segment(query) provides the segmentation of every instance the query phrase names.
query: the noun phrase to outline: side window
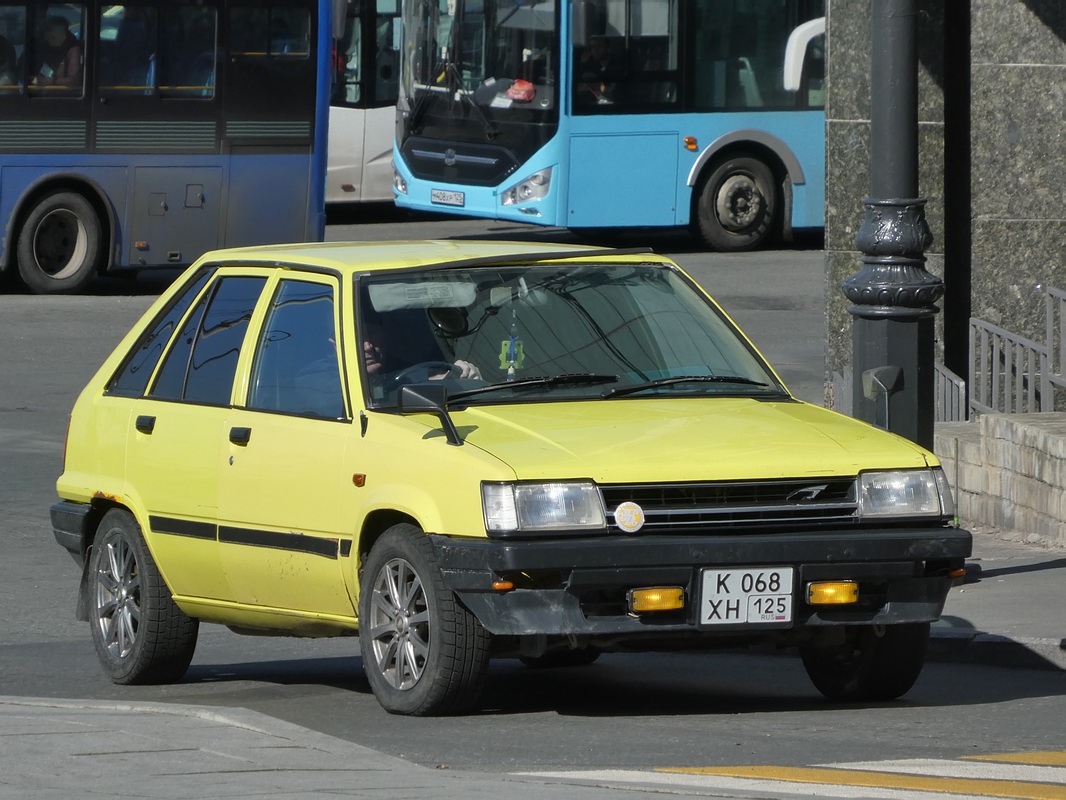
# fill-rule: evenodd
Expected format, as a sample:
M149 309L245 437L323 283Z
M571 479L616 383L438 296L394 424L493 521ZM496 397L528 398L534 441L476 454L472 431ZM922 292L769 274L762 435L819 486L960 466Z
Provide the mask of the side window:
M334 308L334 292L330 285L286 279L281 282L269 309L255 358L248 401L248 408L336 419L345 417L345 405L340 376Z
M0 5L0 96L20 94L25 89L24 66L24 59L26 51L26 11L24 6Z
M580 114L598 114L622 111L649 110L669 110L679 103L678 78L679 26L677 0L586 0L573 5L573 38L574 112Z
M304 8L282 4L270 6L265 5L257 7L234 7L230 13L231 55L240 59L252 58L259 59L304 60L310 56L310 34L311 24L309 12Z
M153 95L157 80L157 20L156 11L153 7L118 5L105 5L101 7L98 60L100 76L99 80L100 94L106 96Z
M199 294L211 274L210 270L205 272L185 290L148 330L131 354L107 387L108 392L115 395L136 397L143 395L151 375L163 352L169 344L177 326Z
M238 359L250 318L265 282L265 277L231 277L220 280L191 315L174 346L168 354L151 395L161 399L182 399L188 402L228 406Z
M217 64L217 14L215 9L197 4L180 5L168 3L161 9L160 24L162 33L159 72L159 87L161 96L210 98L215 95Z
M35 25L33 49L30 55L29 90L31 94L42 96L82 96L84 88L84 47L81 37L85 27L86 14L85 5L78 3L65 3L52 5L38 11Z
M340 38L335 42L334 61L335 73L331 104L358 107L362 99L361 82L362 52L361 1L355 0L348 4L348 10L345 19L345 26Z
M373 101L375 105L381 106L395 104L399 90L400 39L401 31L399 21L399 0L377 0L375 24L376 49L374 59L374 86Z

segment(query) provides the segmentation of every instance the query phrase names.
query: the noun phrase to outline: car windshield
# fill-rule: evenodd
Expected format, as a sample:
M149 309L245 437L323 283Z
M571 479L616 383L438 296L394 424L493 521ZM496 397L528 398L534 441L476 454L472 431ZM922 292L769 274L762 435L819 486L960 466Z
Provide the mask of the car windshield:
M364 377L374 407L394 406L397 390L405 384L444 380L452 406L586 399L610 401L668 396L714 396L779 397L786 391L728 321L674 268L659 264L606 263L434 269L361 277L358 294Z

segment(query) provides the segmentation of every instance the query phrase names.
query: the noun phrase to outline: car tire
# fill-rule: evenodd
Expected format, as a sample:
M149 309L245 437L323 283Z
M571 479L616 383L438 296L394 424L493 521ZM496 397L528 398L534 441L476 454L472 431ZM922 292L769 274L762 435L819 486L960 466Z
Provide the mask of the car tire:
M101 254L103 238L101 222L94 208L84 196L75 192L54 192L41 198L26 217L19 231L17 245L18 272L23 282L30 291L36 294L75 293L85 288L93 279Z
M737 252L757 249L766 243L777 232L780 203L778 188L771 169L759 159L747 155L728 158L717 164L700 184L693 221L693 230L709 248L723 252Z
M533 669L552 669L588 666L595 662L602 652L594 648L583 648L581 649L565 649L548 652L540 656L520 656L519 660L526 666Z
M137 521L127 510L113 509L105 514L98 528L89 556L88 605L93 642L104 670L115 684L150 684L176 682L186 671L193 657L198 631L198 621L187 616L177 607L147 547Z
M805 646L800 648L801 659L808 676L817 689L829 699L839 701L886 701L896 699L910 690L923 668L929 637L930 623L910 623L882 626L852 626L847 633L845 644L831 647Z
M411 524L398 524L387 530L373 546L364 566L359 600L360 646L365 673L378 701L388 713L417 716L453 714L467 710L477 702L487 672L490 636L479 622L445 586L430 543L424 532Z

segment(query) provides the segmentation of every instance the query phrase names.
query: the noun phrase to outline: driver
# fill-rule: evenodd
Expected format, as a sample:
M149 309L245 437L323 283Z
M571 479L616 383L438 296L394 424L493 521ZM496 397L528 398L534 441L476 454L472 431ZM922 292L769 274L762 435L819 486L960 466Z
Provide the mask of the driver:
M388 359L387 338L384 328L376 323L366 323L365 328L365 338L362 344L363 353L367 372L372 379L382 379L389 370L385 365ZM458 370L457 378L481 380L482 376L477 366L468 361L459 359L454 362L455 366ZM427 376L431 380L441 380L453 373L447 371Z

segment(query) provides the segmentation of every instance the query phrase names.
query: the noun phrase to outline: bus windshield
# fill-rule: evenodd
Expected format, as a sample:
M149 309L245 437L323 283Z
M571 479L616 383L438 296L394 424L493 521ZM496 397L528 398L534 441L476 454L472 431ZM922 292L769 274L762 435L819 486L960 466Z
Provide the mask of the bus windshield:
M404 5L404 28L409 34L402 85L403 98L410 113L470 113L492 139L496 136L494 120L542 118L555 110L558 58L553 49L558 16L557 6L552 0L533 2L510 0L454 0L445 4L437 0L419 0ZM412 127L417 130L419 119L413 120ZM469 112L454 107L466 105Z

